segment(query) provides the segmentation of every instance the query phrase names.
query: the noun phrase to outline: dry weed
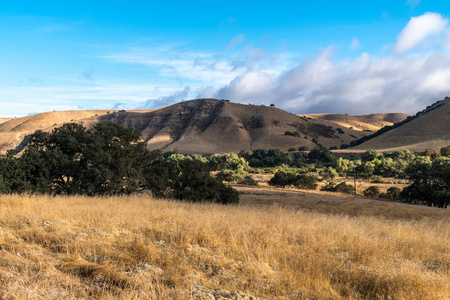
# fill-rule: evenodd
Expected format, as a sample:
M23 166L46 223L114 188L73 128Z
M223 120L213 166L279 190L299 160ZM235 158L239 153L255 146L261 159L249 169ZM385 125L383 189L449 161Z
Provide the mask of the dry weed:
M291 210L277 207L225 206L206 204L193 204L156 200L145 196L98 198L29 196L1 196L0 201L0 299L66 299L81 298L116 299L195 299L199 298L224 299L229 296L238 299L250 299L250 295L270 299L450 299L450 218L411 220L388 220L381 217L333 215Z

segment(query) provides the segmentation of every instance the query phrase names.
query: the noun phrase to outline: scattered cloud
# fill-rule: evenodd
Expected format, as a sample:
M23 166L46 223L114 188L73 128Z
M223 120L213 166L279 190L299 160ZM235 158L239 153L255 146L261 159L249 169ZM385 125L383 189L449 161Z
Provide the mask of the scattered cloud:
M413 8L419 5L421 1L422 0L407 0L406 3L409 6L413 7Z
M449 19L443 18L440 14L428 12L418 17L412 17L406 26L399 35L396 43L394 47L394 53L403 53L420 45L424 47L436 43L432 39L444 33Z
M173 94L168 96L156 98L157 99L150 99L146 101L143 105L143 106L138 107L139 109L158 108L171 105L181 101L188 100L188 97L191 90L190 87L186 87L182 90L177 91Z
M234 36L230 41L227 47L227 51L228 50L234 47L245 40L245 36L244 34L241 34Z
M301 60L298 53L279 52L274 54L257 47L239 47L239 51L225 51L220 52L194 51L185 45L162 45L151 47L131 47L127 48L107 47L100 49L111 52L97 57L108 63L121 64L126 68L138 69L144 78L103 78L91 70L87 70L77 77L57 78L24 78L24 84L16 87L0 87L0 102L13 104L2 105L2 114L9 116L23 115L33 111L72 109L79 107L109 109L113 107L122 109L162 107L193 98L216 97L242 103L271 104L294 113L343 113L360 114L378 112L400 112L413 113L450 94L450 30L447 19L436 13L426 13L411 19L399 34L395 45L389 44L381 57L362 52L357 58L338 59L332 46L326 48ZM237 35L228 44L229 50L245 40L245 35ZM354 37L348 47L353 50L362 48L358 38ZM23 111L17 112L18 102Z
M359 49L361 45L360 44L359 40L355 37L353 37L351 42L349 46L350 51L351 50L355 50Z

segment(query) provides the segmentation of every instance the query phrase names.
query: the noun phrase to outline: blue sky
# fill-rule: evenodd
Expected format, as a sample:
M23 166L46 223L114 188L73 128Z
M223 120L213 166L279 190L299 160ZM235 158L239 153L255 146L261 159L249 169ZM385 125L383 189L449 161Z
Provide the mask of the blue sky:
M35 1L5 1L0 2L0 117L21 116L45 111L81 109L129 109L161 107L185 100L203 97L225 98L238 103L272 104L294 113L339 113L362 114L378 112L400 112L413 113L450 94L450 6L444 1L230 1Z

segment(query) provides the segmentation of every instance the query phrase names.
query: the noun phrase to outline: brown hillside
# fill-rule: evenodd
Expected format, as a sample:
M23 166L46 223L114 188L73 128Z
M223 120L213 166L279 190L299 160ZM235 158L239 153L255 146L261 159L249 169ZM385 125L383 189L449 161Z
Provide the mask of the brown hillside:
M404 120L409 116L407 114L399 113L377 113L379 114L361 115L362 116L354 115L332 114L315 114L305 115L308 117L330 121L332 121L338 124L343 127L350 128L357 130L365 130L376 131L380 129L385 126L389 126Z
M366 134L359 131L343 128L341 134L335 129L339 126L332 122L301 117L273 107L237 104L215 99L200 99L180 103L148 113L126 112L117 112L105 115L98 119L102 122L113 122L138 129L147 143L150 149L160 149L164 151L176 150L180 152L197 153L215 153L249 151L261 148L276 148L286 151L290 148L297 149L302 146L313 148L319 143L327 147L334 146L338 147L343 143L347 143ZM286 132L290 132L298 136L286 135Z
M326 120L304 116L298 116L273 107L237 104L215 99L200 99L183 102L167 107L155 110L123 111L109 111L103 110L50 112L19 118L11 119L0 124L0 152L5 153L7 149L17 148L21 149L28 136L37 130L50 131L54 128L68 122L77 122L87 127L91 127L99 122L113 122L137 129L148 144L149 149L160 149L164 151L176 150L180 152L209 154L214 153L250 151L260 148L276 148L286 151L291 148L306 146L310 149L314 148L319 143L327 147L339 147L343 143L347 144L354 140L370 133L348 128L330 120Z
M450 145L450 97L436 103L425 110L415 119L396 128L384 133L379 136L369 140L354 148L364 150L371 149L384 150L409 149L415 151L422 151L426 149L437 149L441 147Z
M91 110L89 111L59 111L47 112L29 116L19 118L7 119L3 122L0 122L0 153L5 153L6 150L15 148L30 134L31 134L37 130L51 131L53 128L58 127L65 123L79 120L87 118L94 118L107 113L109 111L103 110Z
M5 122L11 120L11 118L0 118L0 124Z

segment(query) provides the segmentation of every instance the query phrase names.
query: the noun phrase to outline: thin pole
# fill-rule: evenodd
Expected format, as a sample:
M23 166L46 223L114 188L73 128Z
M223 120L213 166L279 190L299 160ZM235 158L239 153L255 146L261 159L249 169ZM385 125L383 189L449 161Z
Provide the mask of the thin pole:
M354 164L353 168L354 170L354 195L356 199L357 190L356 183L356 168Z

